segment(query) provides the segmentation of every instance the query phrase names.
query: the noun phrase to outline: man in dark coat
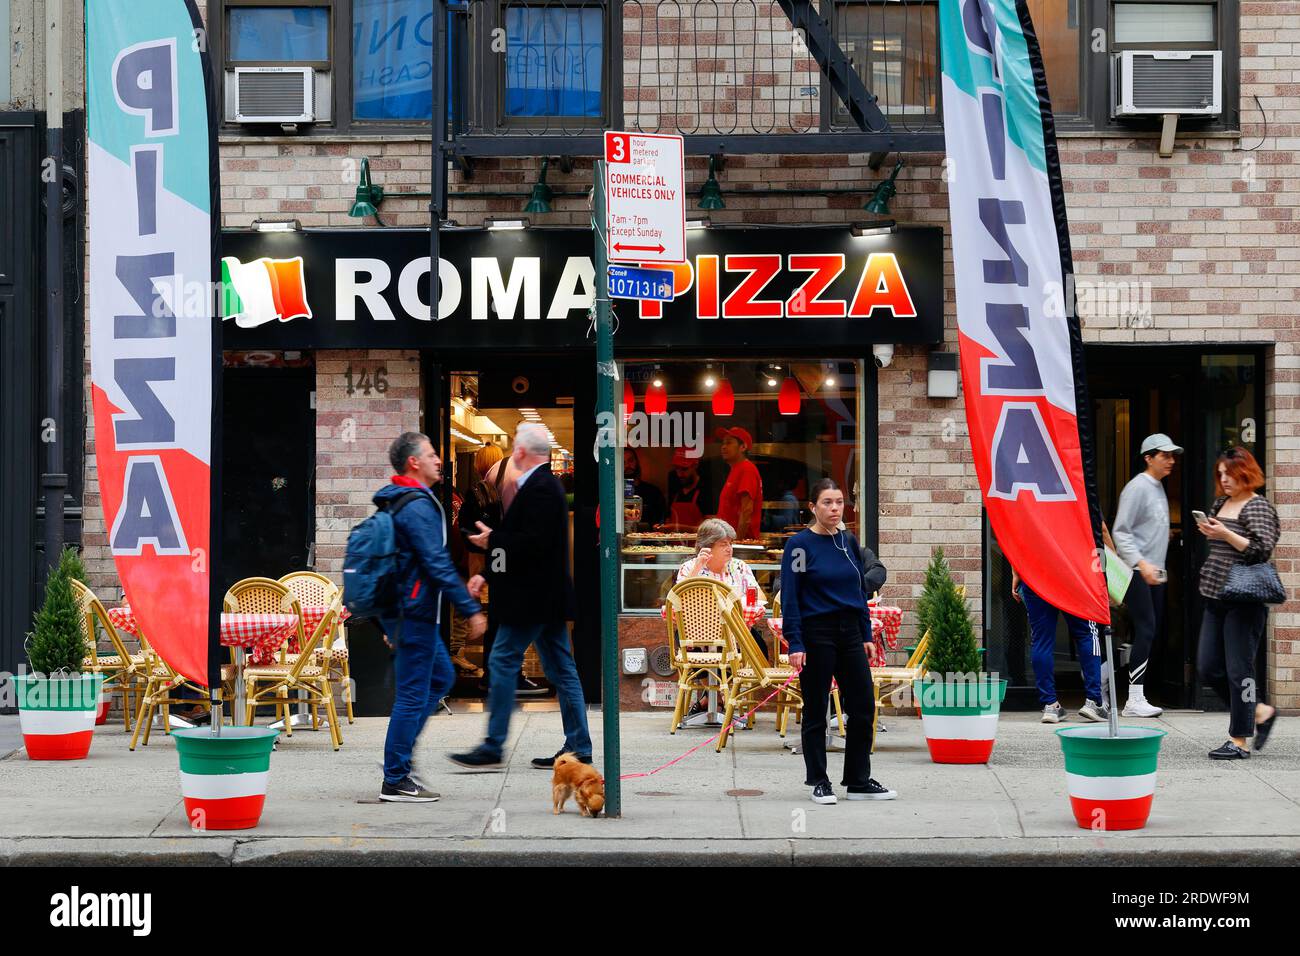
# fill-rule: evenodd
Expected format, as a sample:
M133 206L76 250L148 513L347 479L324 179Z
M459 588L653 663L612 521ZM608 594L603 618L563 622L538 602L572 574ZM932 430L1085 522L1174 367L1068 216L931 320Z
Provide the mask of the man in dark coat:
M455 672L439 628L441 596L445 593L461 615L466 616L471 638L483 634L487 620L476 600L469 594L456 571L447 549L447 523L442 507L429 489L441 481L441 461L426 435L409 431L396 438L388 453L395 473L390 483L373 495L376 506L391 512L403 577L401 615L380 621L389 642L394 645L395 696L385 744L384 779L379 799L394 802L431 802L439 798L411 778L411 757L415 742L424 725L454 684Z
M501 769L503 751L516 698L515 675L529 646L535 646L547 679L557 689L566 740L556 755L572 751L585 763L591 763L592 745L588 728L585 699L571 650L567 622L573 618L574 594L569 571L568 538L568 510L564 488L549 469L550 443L546 430L539 424L523 423L517 430L512 458L519 475L512 495L503 495L504 515L498 529L477 521L479 532L468 540L486 552L484 575L476 575L469 583L469 592L477 597L485 583L490 584L492 605L499 609L499 628L490 661L489 723L486 741L472 752L449 755L452 762L471 770L489 771ZM551 769L555 756L534 758L532 765L540 769Z

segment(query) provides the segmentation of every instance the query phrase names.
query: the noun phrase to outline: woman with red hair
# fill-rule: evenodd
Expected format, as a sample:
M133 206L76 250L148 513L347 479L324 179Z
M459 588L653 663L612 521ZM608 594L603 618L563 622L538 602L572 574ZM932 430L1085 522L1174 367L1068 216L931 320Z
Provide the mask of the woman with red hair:
M1255 687L1254 668L1258 647L1267 624L1267 606L1259 602L1224 601L1221 595L1232 567L1267 562L1280 535L1280 522L1276 511L1266 498L1256 493L1266 480L1254 456L1243 447L1233 447L1216 460L1216 499L1205 521L1198 521L1198 528L1209 541L1208 557L1201 569L1199 591L1206 600L1198 646L1198 668L1202 678L1221 695L1230 707L1229 741L1209 754L1211 760L1249 759L1249 739L1253 736L1255 750L1262 749L1275 722L1277 709L1262 702L1262 688Z

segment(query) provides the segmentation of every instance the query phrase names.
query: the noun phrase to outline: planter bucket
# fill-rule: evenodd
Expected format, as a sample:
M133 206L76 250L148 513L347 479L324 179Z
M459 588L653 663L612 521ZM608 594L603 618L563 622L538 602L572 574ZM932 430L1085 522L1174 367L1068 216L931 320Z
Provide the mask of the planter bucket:
M100 726L106 724L111 706L112 696L110 690L104 689L101 684L101 692L99 704L95 720L95 726Z
M1155 790L1158 754L1165 731L1151 728L1119 727L1119 737L1109 737L1106 726L1063 728L1057 731L1064 753L1068 792L1076 821L1081 828L1104 830L1130 830L1144 827L1149 816Z
M279 731L263 727L222 727L220 736L213 736L210 727L172 730L179 757L181 786L187 818L195 830L233 830L255 828L260 818L266 797L270 756Z
M21 674L14 678L17 689L21 728L28 757L33 760L72 760L85 758L89 752L100 701L103 679L100 674L83 674L69 678L47 678Z
M932 760L936 763L961 764L987 763L994 747L1001 701L1006 697L1007 681L947 682L926 678L915 682L914 687L921 712L924 732Z

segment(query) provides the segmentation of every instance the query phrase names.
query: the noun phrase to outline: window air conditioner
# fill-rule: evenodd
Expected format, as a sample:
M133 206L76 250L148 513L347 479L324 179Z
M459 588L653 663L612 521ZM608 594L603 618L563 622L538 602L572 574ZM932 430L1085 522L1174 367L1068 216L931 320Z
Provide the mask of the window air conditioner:
M272 123L307 123L316 121L316 114L313 89L314 72L312 68L290 67L235 68L234 82L235 122L249 124Z
M1128 50L1114 55L1112 62L1113 115L1119 117L1171 114L1195 116L1216 116L1222 113L1222 51L1154 51Z

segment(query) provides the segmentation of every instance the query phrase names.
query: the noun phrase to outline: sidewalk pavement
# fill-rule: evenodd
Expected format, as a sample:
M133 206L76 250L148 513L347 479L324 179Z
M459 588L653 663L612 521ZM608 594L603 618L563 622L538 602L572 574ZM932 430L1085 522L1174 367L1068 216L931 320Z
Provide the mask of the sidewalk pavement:
M624 780L623 819L580 818L572 802L561 817L551 813L550 774L528 767L530 758L553 753L562 740L558 712L521 712L513 723L506 773L462 774L443 755L476 743L486 727L482 713L431 719L417 750L417 770L443 800L428 805L378 803L385 718L363 718L344 728L344 749L334 754L327 733L299 730L274 753L266 808L259 827L248 831L203 834L189 829L180 799L174 745L162 735L132 754L120 723L98 728L90 757L77 763L29 762L21 749L0 762L0 862L8 864L176 864L180 865L333 864L523 865L534 864L916 864L1223 865L1295 863L1300 857L1300 718L1282 718L1266 751L1246 762L1210 762L1205 754L1224 741L1228 715L1177 712L1147 723L1167 729L1152 816L1145 831L1100 833L1078 829L1069 810L1061 750L1051 727L1038 724L1038 714L1004 714L990 765L940 766L930 762L916 717L890 717L874 758L873 774L900 794L896 801L813 805L803 781L802 759L784 748L768 712L719 755L710 744L654 776ZM714 730L667 731L668 713L622 715L623 773L651 771L707 740ZM601 766L600 714L589 714ZM837 782L842 756L830 757L832 779Z

